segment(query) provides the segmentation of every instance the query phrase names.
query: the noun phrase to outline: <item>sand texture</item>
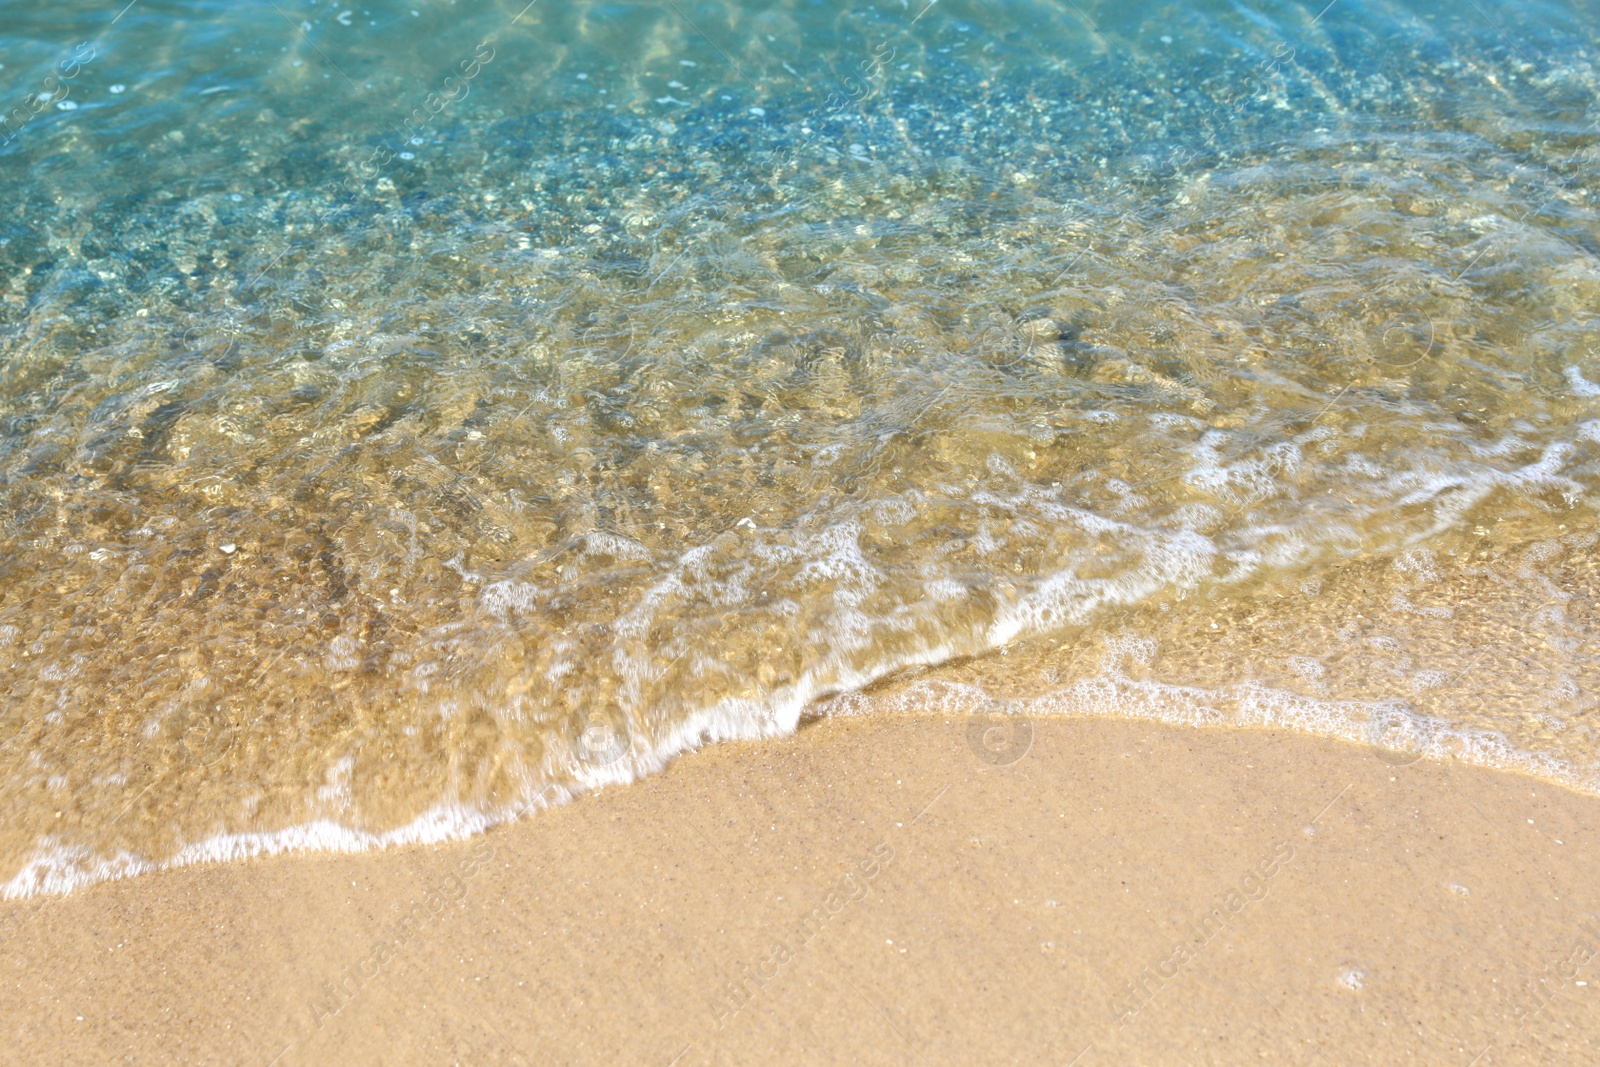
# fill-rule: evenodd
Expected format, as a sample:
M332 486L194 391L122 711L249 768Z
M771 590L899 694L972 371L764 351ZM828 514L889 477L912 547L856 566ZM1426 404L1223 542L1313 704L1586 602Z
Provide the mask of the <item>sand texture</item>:
M603 791L467 843L347 856L312 855L182 869L4 905L3 1058L18 1063L764 1063L1593 1063L1600 1050L1593 984L1600 969L1600 800L1516 774L1431 760L1400 767L1361 746L1266 730L1189 729L1120 719L1033 719L1025 753L1009 764L979 758L964 718L827 719L783 741L713 746L638 784Z

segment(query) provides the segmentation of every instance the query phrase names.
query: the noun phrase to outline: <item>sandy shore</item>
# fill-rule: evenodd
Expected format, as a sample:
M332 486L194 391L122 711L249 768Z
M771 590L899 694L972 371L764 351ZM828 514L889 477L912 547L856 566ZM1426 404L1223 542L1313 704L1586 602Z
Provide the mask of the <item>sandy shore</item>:
M297 856L164 873L3 906L5 1059L15 1062L698 1064L767 1062L942 1063L1593 1063L1599 1054L1600 902L1600 800L1509 773L1428 761L1400 767L1359 746L1264 730L1186 729L1130 720L1036 719L1027 752L1010 764L978 757L965 719L829 719L782 741L714 746L634 786L607 790L469 843L350 856Z

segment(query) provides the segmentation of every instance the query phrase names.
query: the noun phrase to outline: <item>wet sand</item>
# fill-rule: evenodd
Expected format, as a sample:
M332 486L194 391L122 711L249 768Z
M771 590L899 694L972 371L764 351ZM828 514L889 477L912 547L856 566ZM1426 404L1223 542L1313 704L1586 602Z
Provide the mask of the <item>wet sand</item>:
M1600 901L1600 800L1513 773L1429 760L1401 767L1361 746L1278 731L1179 727L1125 719L1034 719L1025 753L1009 765L972 740L965 718L828 718L780 741L720 745L686 756L652 779L600 792L466 843L346 856L310 855L183 869L2 905L6 941L0 1004L8 1062L367 1063L1125 1063L1353 1062L1473 1064L1594 1062L1599 1053Z

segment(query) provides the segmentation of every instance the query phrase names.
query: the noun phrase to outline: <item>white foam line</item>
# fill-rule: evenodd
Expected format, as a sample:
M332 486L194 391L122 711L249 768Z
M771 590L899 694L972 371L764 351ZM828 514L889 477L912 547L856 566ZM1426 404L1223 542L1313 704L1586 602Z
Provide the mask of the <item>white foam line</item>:
M323 819L267 833L226 833L184 846L173 857L157 861L122 851L112 859L98 858L82 845L65 845L44 838L31 860L0 891L0 898L13 899L40 894L60 894L99 882L200 863L217 862L276 855L289 852L359 852L410 844L434 843L471 837L522 812L500 814L485 813L462 806L438 806L399 828L380 833L357 830Z

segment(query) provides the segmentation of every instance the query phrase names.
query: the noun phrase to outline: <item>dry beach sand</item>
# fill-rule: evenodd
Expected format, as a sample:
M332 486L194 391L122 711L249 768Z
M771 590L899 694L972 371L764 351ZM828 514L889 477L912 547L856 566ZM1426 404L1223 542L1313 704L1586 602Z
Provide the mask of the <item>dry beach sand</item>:
M1593 1062L1600 1048L1589 945L1600 945L1600 800L1516 774L1429 760L1401 767L1357 745L1268 730L1189 729L1122 719L1035 719L1028 751L1009 765L977 758L963 718L830 718L782 741L714 746L632 786L606 790L471 842L352 856L298 856L165 872L55 898L9 902L1 1011L10 1062L365 1063L1123 1063L1354 1062L1468 1064Z

